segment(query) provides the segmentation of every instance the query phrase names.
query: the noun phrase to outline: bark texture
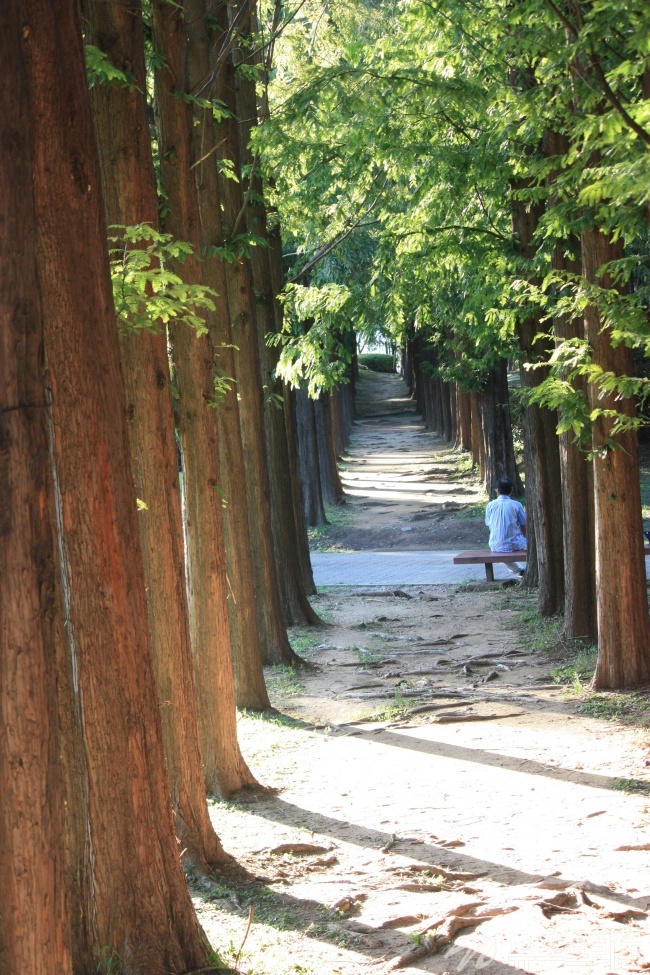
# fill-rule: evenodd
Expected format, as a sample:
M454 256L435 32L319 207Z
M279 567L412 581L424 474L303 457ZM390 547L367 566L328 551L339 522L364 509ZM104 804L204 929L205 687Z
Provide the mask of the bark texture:
M594 681L595 688L624 688L638 685L650 679L650 641L638 465L637 434L630 432L616 435L616 447L612 438L612 418L600 417L593 430L597 613L598 619L598 658ZM612 347L610 329L602 320L595 305L586 309L587 337L593 350L592 362L618 375L632 375L631 352L622 344ZM604 265L623 256L622 241L615 243L596 227L582 232L583 272L586 280L606 289L614 286L607 274L597 275ZM591 409L615 409L632 417L635 405L629 400L615 400L614 396L601 394L591 385L589 393Z
M219 183L224 235L236 250L236 258L225 265L233 344L239 349L235 358L235 375L240 402L240 420L246 470L245 488L247 493L251 541L254 548L253 569L255 576L256 604L263 662L269 664L293 664L298 660L290 647L283 615L273 539L269 470L266 449L263 390L253 276L250 261L235 239L244 229L244 201L241 184L220 173ZM232 58L226 52L215 67L213 94L233 113L219 125L217 156L222 164L233 165L236 174L241 174L241 150L236 114L236 85ZM216 11L217 30L215 36L216 51L223 46L230 27L229 15L234 13L233 5L224 3Z
M217 292L215 311L208 314L207 322L216 356L216 367L220 376L227 377L218 399L217 417L222 487L226 501L223 511L224 536L228 577L230 585L229 608L236 687L237 706L257 710L264 710L270 707L263 674L258 616L256 609L255 580L247 496L242 487L245 483L246 471L241 433L238 391L234 378L236 372L224 260L220 255L224 245L215 151L218 137L212 112L203 108L195 113L193 131L194 154L197 164L194 169L200 215L201 243L205 251L203 266L204 281ZM188 84L191 90L200 85L209 73L210 59L209 54L210 34L202 0L190 0L187 6L187 66Z
M29 31L25 39L34 130L34 193L39 216L38 257L46 352L52 389L52 452L58 491L58 530L62 537L66 631L83 706L83 738L87 762L88 829L92 850L92 939L88 952L96 959L103 949L120 954L124 968L145 973L164 971L178 973L206 964L209 948L193 911L178 853L165 770L159 709L155 689L144 590L144 579L124 408L124 394L106 251L106 231L77 9L66 0L52 0L51 4L24 3Z
M531 403L524 406L524 433L526 484L526 497L529 521L533 522L537 557L538 610L541 616L561 615L564 610L564 571L563 516L559 443L556 431L558 418L556 412ZM527 365L547 360L550 350L547 343L535 338L543 329L538 316L531 315L519 323L519 337L522 359L520 373L523 389L533 389L547 376L549 370L541 368L529 369ZM531 261L535 252L535 233L544 209L541 204L527 206L521 200L514 200L512 221L520 256L525 261ZM532 559L529 552L526 582L532 584Z
M210 821L206 801L199 744L186 589L178 467L165 330L161 327L158 332L121 332L120 339L130 446L137 497L147 505L138 515L144 562L148 613L157 689L160 701L164 745L178 839L187 856L200 871L226 858ZM142 18L138 3L127 6L85 0L86 40L103 50L115 66L130 70L136 86L128 89L117 85L95 85L91 98L101 165L107 225L129 226L146 222L157 228L158 208L145 94L146 86Z
M43 346L43 329L36 260L37 219L32 186L33 158L26 72L23 57L23 4L12 0L0 10L0 265L3 283L0 292L0 583L0 885L0 972L42 975L68 975L72 972L68 907L65 896L64 826L57 729L55 646L55 561Z
M215 352L209 335L196 336L187 326L177 325L170 330L178 391L177 422L182 454L184 481L184 518L188 597L200 743L207 792L226 795L255 782L240 752L237 737L233 662L232 658L225 555L217 420L214 406ZM192 169L192 111L175 93L185 89L184 20L181 12L160 0L153 5L157 48L165 53L166 65L155 73L155 95L162 182L170 205L163 226L173 236L196 244L200 239L199 212ZM177 271L187 282L201 283L201 264L191 257Z
M509 407L509 397L507 379L507 365L505 360L499 360L490 371L484 388L481 394L481 404L485 465L485 483L488 496L492 498L496 497L498 480L507 477L514 483L513 497L521 494L522 486L515 463Z

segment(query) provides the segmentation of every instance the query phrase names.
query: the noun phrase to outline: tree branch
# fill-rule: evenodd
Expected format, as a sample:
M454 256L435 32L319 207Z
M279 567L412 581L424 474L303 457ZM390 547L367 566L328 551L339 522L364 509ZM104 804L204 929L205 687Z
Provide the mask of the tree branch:
M345 239L355 230L364 227L376 225L379 221L375 220L362 223L363 217L361 217L322 248L317 253L304 267L300 272L289 279L285 284L293 284L298 282L322 259Z

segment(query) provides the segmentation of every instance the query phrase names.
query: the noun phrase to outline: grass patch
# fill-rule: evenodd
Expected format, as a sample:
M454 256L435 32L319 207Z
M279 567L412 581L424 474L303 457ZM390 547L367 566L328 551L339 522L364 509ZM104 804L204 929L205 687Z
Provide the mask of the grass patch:
M414 700L404 698L402 684L396 686L394 692L392 700L382 709L373 714L368 720L377 721L391 721L398 720L405 717L409 714L410 710L415 704Z
M312 627L309 631L299 630L289 630L288 633L290 644L295 653L304 658L309 659L313 654L317 647L322 641L322 634L316 634Z
M571 662L551 669L551 675L555 683L570 686L575 693L582 693L593 676L595 669L597 657L597 646L590 644L582 643ZM571 643L578 643L581 641L567 641Z
M617 721L624 724L645 728L650 727L650 698L649 694L629 693L593 693L578 706L579 713L604 720Z
M348 649L355 651L360 664L364 665L377 666L381 665L385 659L385 655L383 651L377 648L366 648L355 645Z
M611 788L618 791L634 794L650 795L650 782L637 779L616 778L613 782Z
M296 672L293 668L283 665L278 665L271 667L265 668L265 676L267 688L269 695L273 703L281 703L288 698L298 695L302 692L302 688L297 676Z
M331 536L337 530L342 530L351 527L353 523L353 513L347 505L326 505L325 510L327 524L307 528L310 550L323 552L330 551L345 551L342 547L332 541Z
M306 722L279 711L274 710L270 711L250 711L246 709L239 709L239 713L244 719L253 721L264 722L265 724L283 728L290 728L298 730L309 730L310 725Z

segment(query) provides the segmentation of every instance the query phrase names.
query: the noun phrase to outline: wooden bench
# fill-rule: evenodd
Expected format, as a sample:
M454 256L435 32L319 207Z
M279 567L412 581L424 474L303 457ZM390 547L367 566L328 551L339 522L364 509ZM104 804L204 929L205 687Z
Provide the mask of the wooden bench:
M493 583L494 579L493 563L500 563L526 562L527 556L526 550L506 553L494 552L490 550L474 550L460 553L452 559L454 564L485 564L486 580ZM644 544L644 555L650 555L650 544Z
M526 550L510 552L494 552L490 550L475 550L460 553L453 558L453 564L485 564L486 578L488 582L494 582L494 574L493 567L494 563L503 563L526 562L527 556Z

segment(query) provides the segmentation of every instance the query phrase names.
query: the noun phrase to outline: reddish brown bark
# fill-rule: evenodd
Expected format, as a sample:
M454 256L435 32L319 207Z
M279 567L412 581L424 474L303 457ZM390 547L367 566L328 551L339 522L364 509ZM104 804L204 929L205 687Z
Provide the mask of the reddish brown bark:
M106 252L106 231L77 9L66 0L54 0L46 6L31 1L24 4L29 31L25 34L35 149L33 183L39 223L38 256L46 352L52 390L52 456L56 475L67 637L83 706L83 738L87 759L88 828L92 845L92 942L88 952L96 958L102 948L117 952L129 970L180 972L206 964L209 948L194 914L178 854L164 765L161 728L146 617L143 570L123 399L124 395Z
M0 767L0 972L30 972L36 975L68 975L71 971L69 911L65 898L64 826L57 728L55 648L55 561L43 348L43 330L36 260L37 216L34 205L32 180L33 162L29 105L23 50L23 4L12 0L0 10L0 261L0 497Z
M228 606L228 584L226 572L217 417L213 404L215 355L210 335L195 336L186 326L174 326L171 332L176 381L178 386L177 421L183 461L184 505L188 595L200 742L207 791L227 795L255 781L241 754L237 740L234 679ZM164 51L166 65L155 73L156 116L162 180L169 204L163 227L175 237L195 243L200 240L199 211L192 171L192 111L176 93L185 89L184 20L180 11L161 0L154 4L157 49ZM201 263L191 258L177 270L188 282L201 283Z
M513 496L522 492L515 461L509 407L509 398L506 360L498 360L489 372L484 388L480 394L485 466L484 480L489 498L495 497L497 492L497 483L500 478L509 478L514 484Z
M301 562L305 559L300 543L308 548L306 526L297 524L293 508L292 471L284 404L279 407L274 397L283 397L288 394L276 373L279 349L266 346L265 335L282 330L282 307L277 298L276 284L280 291L283 285L281 265L281 243L278 229L274 240L270 240L262 180L259 173L259 159L254 157L250 145L252 131L256 125L258 111L255 81L244 72L236 71L234 77L241 158L243 166L248 168L248 177L243 179L245 215L241 223L249 232L266 242L266 246L252 247L250 259L255 293L255 306L263 384L266 388L265 423L274 550L284 619L287 624L303 623L316 624L320 622L307 600L307 588L313 592L313 579L305 585ZM256 26L255 3L237 5L242 18L248 15L249 20L241 36L243 44L234 45L233 58L236 65L245 60L264 69L261 56L252 44L251 30ZM277 255L274 248L280 245L280 274L277 276Z
M565 591L564 633L567 638L587 638L593 640L597 639L593 465L586 452L575 441L573 430L559 435L559 448L562 489ZM557 243L553 252L553 268L578 275L581 271L580 244L578 237ZM582 318L555 314L553 321L557 341L584 337L584 323ZM550 130L546 135L545 146L549 157L560 157L569 150L568 139ZM587 396L587 382L579 377L575 382ZM551 187L556 177L554 173L549 179Z
M236 258L226 264L227 293L231 315L232 339L238 350L235 360L235 375L240 402L240 420L246 468L245 486L247 494L251 540L254 547L253 569L255 574L256 599L263 661L268 664L295 664L297 659L290 646L283 614L273 540L269 473L265 437L263 390L253 277L250 261L240 249ZM236 119L236 97L233 61L227 56L216 73L214 88L209 89L233 114L221 122L218 133L219 148L216 155L222 163L233 164L235 173L241 175L241 155L239 135ZM241 182L220 175L219 182L224 235L229 240L245 229L243 209L244 203ZM218 49L229 29L229 4L224 3L214 14L219 28L213 35Z
M648 612L639 479L637 438L634 432L621 433L612 439L612 418L599 417L593 430L597 613L598 619L598 658L594 681L595 688L622 688L635 686L650 679L650 627ZM632 375L631 351L622 344L613 347L609 328L602 320L595 305L590 305L585 314L587 338L593 350L592 362L617 375ZM609 262L623 257L623 241L614 242L596 226L582 233L583 272L587 281L608 289L614 286L609 276L598 272ZM634 415L634 404L628 399L617 400L613 395L600 394L592 385L589 391L591 409L616 410L629 416Z
M471 408L471 404L470 393L464 390L459 387L457 393L458 427L458 446L462 449L468 451L472 449Z
M164 745L178 839L188 858L201 870L226 858L209 819L199 745L185 575L179 477L170 384L166 334L162 328L155 334L145 331L121 333L120 338L130 445L137 495L146 505L138 517L144 560L148 613L156 681L160 701ZM143 29L139 5L106 4L100 0L85 0L86 40L103 50L115 66L130 70L135 85L128 89L120 85L95 86L91 97L101 165L107 225L158 224L158 206L147 116Z
M239 707L262 710L270 707L263 676L258 615L256 611L255 578L250 532L247 493L242 488L245 482L246 471L241 433L238 391L234 378L236 372L224 260L214 251L224 246L215 150L217 140L214 119L211 112L204 109L195 113L193 131L193 148L197 164L193 171L197 188L202 246L207 249L203 263L204 281L217 292L215 312L209 314L207 320L220 374L228 378L218 401L217 417L222 483L226 504L223 510L224 535L228 575L231 591L229 602L237 703ZM210 34L203 0L191 0L187 5L187 76L190 90L200 85L209 72L209 52Z
M526 474L526 497L529 521L534 526L537 560L538 610L542 616L562 615L564 608L564 564L563 519L559 443L556 432L558 419L556 413L532 403L524 408L524 462ZM549 352L548 343L535 338L543 329L538 315L530 315L519 323L519 339L522 356L520 374L522 388L534 388L548 375L545 368L528 369L526 365L547 360ZM512 221L520 256L527 261L533 258L536 246L535 235L543 210L542 204L526 206L521 200L514 200ZM526 583L533 584L531 570L533 560L529 552Z

